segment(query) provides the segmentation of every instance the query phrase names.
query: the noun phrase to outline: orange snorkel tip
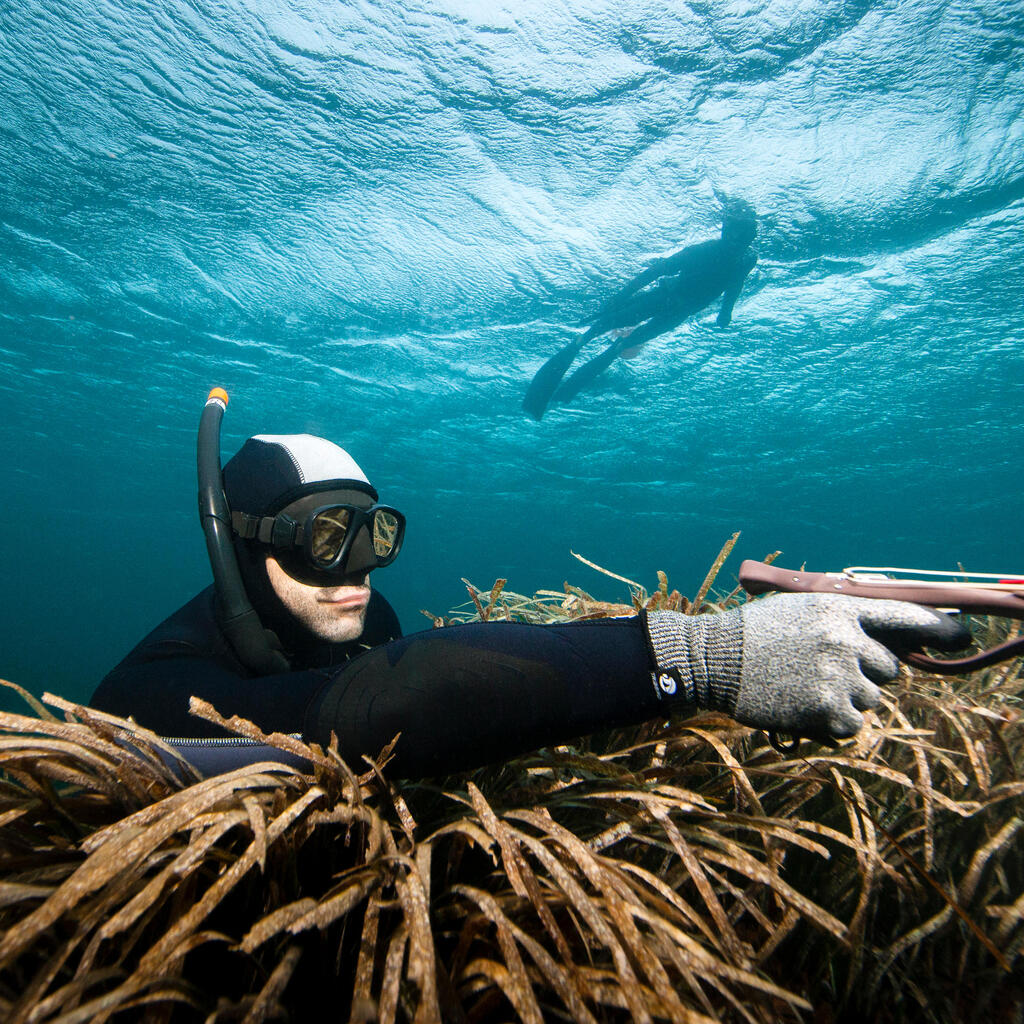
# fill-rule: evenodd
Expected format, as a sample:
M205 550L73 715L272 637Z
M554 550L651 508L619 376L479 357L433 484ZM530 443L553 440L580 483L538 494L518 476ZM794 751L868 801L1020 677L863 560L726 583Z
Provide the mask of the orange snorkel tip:
M209 392L207 399L207 403L214 401L218 401L226 408L229 400L227 392L223 388L215 387Z

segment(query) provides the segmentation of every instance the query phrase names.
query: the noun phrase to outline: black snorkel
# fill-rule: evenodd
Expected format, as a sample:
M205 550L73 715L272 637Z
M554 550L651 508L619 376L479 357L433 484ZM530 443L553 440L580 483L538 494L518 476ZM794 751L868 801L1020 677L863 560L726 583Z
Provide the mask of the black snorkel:
M223 414L227 407L228 395L222 388L214 388L209 394L200 420L197 445L198 498L200 520L204 533L217 596L217 614L219 623L237 656L246 667L262 676L289 671L290 665L278 646L274 634L265 629L246 592L234 547L231 515L224 490L220 459L220 431Z

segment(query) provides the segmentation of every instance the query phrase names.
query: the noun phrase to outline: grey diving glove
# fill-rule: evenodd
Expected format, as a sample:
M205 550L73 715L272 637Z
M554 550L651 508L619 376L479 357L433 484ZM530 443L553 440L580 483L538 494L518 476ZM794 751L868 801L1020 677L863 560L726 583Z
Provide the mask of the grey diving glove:
M649 612L645 622L656 669L655 682L663 699L727 713L741 723L758 728L826 741L853 736L862 727L862 712L879 705L879 684L891 681L899 671L896 653L928 647L957 651L968 643L971 635L958 621L934 610L906 602L824 594L781 594L748 603L730 612L690 616L674 612Z

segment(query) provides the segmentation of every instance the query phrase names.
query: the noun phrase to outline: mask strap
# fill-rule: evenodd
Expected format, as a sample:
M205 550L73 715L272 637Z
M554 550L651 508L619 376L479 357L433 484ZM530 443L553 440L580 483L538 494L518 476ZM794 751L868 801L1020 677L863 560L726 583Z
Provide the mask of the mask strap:
M241 538L247 540L255 539L264 544L269 544L276 548L286 548L302 545L304 532L303 526L285 513L274 517L261 517L251 514L233 511L231 517L233 530Z

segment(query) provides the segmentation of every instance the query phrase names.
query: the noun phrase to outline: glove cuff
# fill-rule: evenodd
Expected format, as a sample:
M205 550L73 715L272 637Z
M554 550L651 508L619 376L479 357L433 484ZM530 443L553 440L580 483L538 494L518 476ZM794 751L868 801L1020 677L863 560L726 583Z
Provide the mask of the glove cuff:
M736 707L740 685L743 635L742 618L738 610L691 616L676 612L651 612L644 615L644 623L655 668L655 688L660 699L692 704L703 709L723 711L731 715Z

